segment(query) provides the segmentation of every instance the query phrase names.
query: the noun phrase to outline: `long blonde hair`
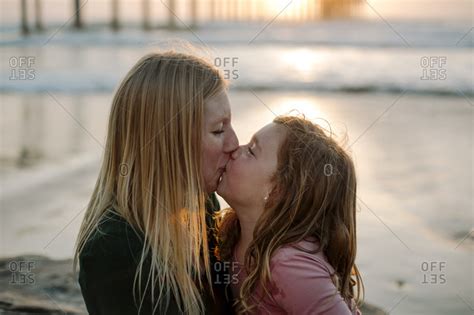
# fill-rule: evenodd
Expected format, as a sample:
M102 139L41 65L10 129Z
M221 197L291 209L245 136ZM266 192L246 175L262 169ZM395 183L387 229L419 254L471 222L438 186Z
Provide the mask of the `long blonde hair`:
M107 137L101 170L83 220L76 244L74 259L74 270L76 270L79 256L104 214L113 207L133 228L144 236L144 244L134 281L134 297L141 309L146 290L150 290L154 306L173 295L182 312L189 314L202 313L204 306L200 291L204 284L199 275L206 274L207 284L211 283L205 216L205 203L206 195L201 174L201 134L205 100L225 89L227 84L218 69L202 58L173 51L148 54L137 62L122 81L113 99L108 125ZM151 264L146 283L142 283L144 265L148 257ZM138 287L138 302L135 294Z
M252 241L245 254L244 268L249 272L241 287L240 295L237 299L238 312L245 313L251 311L256 305L254 294L256 288L260 285L266 295L270 296L268 285L271 279L270 264L271 257L279 247L296 243L305 239L316 239L319 243L318 251L322 251L335 270L332 280L340 294L351 306L353 297L358 303L362 300L363 288L362 279L355 263L356 253L356 180L355 169L351 158L341 146L320 127L306 119L290 116L279 116L273 121L288 128L287 135L279 150L277 170L272 179L275 187L269 196L262 214L256 223ZM218 231L218 256L224 260L232 260L232 250L240 236L240 224L234 210L228 208L215 216L220 219Z

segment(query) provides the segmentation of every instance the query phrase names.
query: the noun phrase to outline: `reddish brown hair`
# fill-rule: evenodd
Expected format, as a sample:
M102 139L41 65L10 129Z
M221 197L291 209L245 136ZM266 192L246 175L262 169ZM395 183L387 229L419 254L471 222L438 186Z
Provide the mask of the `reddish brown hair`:
M335 269L335 273L332 277L334 284L343 298L348 301L354 298L360 303L362 297L363 289L361 276L355 264L356 252L356 179L354 164L348 153L329 135L319 126L306 119L292 116L280 116L273 121L288 128L287 135L280 148L278 155L278 166L273 178L274 188L270 194L264 210L255 227L253 238L245 254L244 265L249 274L242 285L238 300L239 311L246 312L252 309L255 303L252 299L252 295L257 286L261 285L265 293L269 295L267 284L271 278L270 269L270 260L275 251L282 246L299 242L304 239L316 239L320 245L318 251L323 251L329 262ZM232 260L232 250L240 236L240 224L233 209L227 209L221 216L219 223L218 236L219 243L218 254L222 260Z

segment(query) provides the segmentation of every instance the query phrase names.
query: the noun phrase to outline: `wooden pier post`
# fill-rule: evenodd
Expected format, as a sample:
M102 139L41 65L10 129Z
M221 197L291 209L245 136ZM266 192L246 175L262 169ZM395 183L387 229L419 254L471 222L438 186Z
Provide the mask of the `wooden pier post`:
M198 22L197 17L197 0L190 0L191 2L190 6L191 12L191 27L196 27Z
M143 18L142 25L144 30L149 30L151 29L150 16L150 1L148 0L143 0L142 3L142 10Z
M209 0L209 13L210 11L209 17L211 21L214 21L216 18L216 0Z
M244 13L245 19L247 22L252 20L252 18L251 14L252 10L251 11L252 4L251 0L243 0L244 2L243 6L244 10Z
M308 20L312 21L317 19L317 7L315 2L317 1L313 0L309 0L308 3L308 10L307 17L308 15Z
M256 0L256 12L257 20L260 21L265 21L267 17L265 16L267 15L265 11L265 7L262 1L258 0L257 2Z
M83 27L81 16L81 9L80 0L74 0L74 7L75 11L74 14L75 18L74 25L75 28L79 29Z
M112 29L116 31L117 30L120 28L119 17L119 0L112 0L111 4L112 8L111 9L112 13L111 24Z
M308 6L308 1L300 1L300 5L299 9L298 20L300 22L304 22L307 20Z
M172 29L175 29L177 25L176 24L176 16L175 18L176 10L176 1L174 0L168 0L168 22L168 27Z
M42 11L41 0L35 0L35 25L36 29L40 31L44 29L42 21Z
M241 1L237 0L233 0L233 17L234 21L239 21L239 2Z
M21 9L21 31L23 35L25 35L29 34L30 30L29 30L27 14L27 5L26 0L21 0L20 4L21 6L20 11Z
M261 19L260 12L261 14L260 7L260 2L256 0L252 0L253 4L253 8L254 12L253 11L254 20L257 21L261 21Z

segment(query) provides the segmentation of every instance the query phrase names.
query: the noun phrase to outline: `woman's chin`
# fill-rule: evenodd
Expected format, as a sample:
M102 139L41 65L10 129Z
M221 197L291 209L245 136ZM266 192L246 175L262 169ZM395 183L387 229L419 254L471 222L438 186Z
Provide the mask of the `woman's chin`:
M221 183L223 182L219 182L217 186L216 192L222 197L225 198L224 196L225 194L225 189L223 184Z

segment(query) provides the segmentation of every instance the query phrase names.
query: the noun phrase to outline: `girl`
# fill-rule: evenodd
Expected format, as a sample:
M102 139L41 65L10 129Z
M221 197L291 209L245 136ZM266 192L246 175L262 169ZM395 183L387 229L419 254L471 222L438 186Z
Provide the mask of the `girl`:
M217 191L232 208L222 213L218 231L219 243L219 255L222 260L232 262L232 277L231 286L239 313L265 314L357 314L358 310L354 301L359 299L362 289L361 277L355 264L356 252L356 180L353 162L347 153L319 127L307 120L296 117L279 117L256 133L250 142L232 154L232 159L228 164Z

